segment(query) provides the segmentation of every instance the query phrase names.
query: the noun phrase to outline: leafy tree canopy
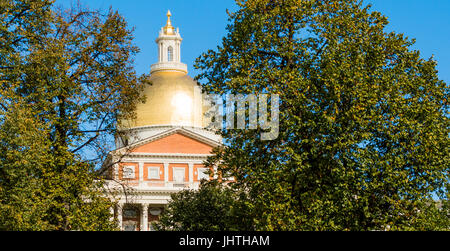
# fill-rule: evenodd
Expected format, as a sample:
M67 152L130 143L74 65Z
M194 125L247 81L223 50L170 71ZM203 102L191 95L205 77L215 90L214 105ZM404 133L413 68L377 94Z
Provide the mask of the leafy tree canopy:
M114 11L104 12L85 9L80 4L70 9L56 8L50 0L2 0L0 7L0 229L7 230L110 230L115 228L115 223L110 221L111 202L102 196L102 183L94 170L110 148L107 142L117 131L117 120L133 117L136 102L143 99L140 93L146 78L137 76L133 68L133 58L139 49L132 44L133 35L124 18Z
M447 200L445 184L449 183L449 147L448 86L439 78L434 59L422 59L419 52L410 48L415 42L402 34L386 31L387 17L356 0L236 0L240 10L230 14L228 33L219 47L204 54L196 62L196 67L202 72L198 77L207 92L218 94L240 93L245 94L271 93L280 95L280 136L274 141L260 141L261 130L226 130L221 133L228 145L217 150L215 157L209 160L210 165L217 165L225 176L235 177L234 188L248 192L250 209L248 217L253 217L255 229L262 230L390 230L423 229L423 209L435 195Z
M164 231L227 231L252 230L253 226L252 218L247 217L249 210L247 200L247 196L243 193L220 185L216 182L205 183L199 191L190 190L186 190L172 195L172 199L162 215L159 222L155 224L156 229Z

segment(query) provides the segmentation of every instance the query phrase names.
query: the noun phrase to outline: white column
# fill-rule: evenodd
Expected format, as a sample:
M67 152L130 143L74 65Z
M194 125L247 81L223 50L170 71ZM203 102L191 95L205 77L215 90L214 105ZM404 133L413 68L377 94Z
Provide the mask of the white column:
M179 44L180 46L179 42L176 42L176 48L175 46L176 50L176 62L180 62L181 58L180 60L180 48Z
M114 207L110 207L110 210L109 208L111 216L110 217L110 221L113 222L114 220L115 212Z
M189 163L189 178L188 182L192 183L193 181L194 183L194 165L193 163Z
M148 231L148 210L149 204L142 204L141 213L141 231Z
M167 47L164 42L162 45L162 62L167 62Z
M118 220L119 230L122 231L123 229L123 203L119 203L117 207L118 213L117 211Z
M169 180L169 165L168 163L164 163L164 173L165 175L164 177L166 184Z
M138 166L139 170L139 181L142 182L144 181L144 176L143 178L144 174L144 164L143 162L139 162L139 168Z
M178 51L177 49L178 53L178 62L181 62L181 42L179 42L178 45Z
M162 51L161 45L162 44L158 43L158 62L159 62L163 61L161 59L161 49Z

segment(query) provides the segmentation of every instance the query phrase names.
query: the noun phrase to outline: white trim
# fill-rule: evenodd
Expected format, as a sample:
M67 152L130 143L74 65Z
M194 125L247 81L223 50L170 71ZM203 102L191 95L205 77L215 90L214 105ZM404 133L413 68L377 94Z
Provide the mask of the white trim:
M144 181L144 164L143 162L139 162L138 169L139 167L139 181L142 181L140 182Z
M148 231L148 214L149 204L145 203L142 203L141 214L142 215L141 220L141 231Z
M162 62L151 65L151 74L153 74L156 72L164 71L165 72L180 72L186 74L188 73L188 68L186 64L178 62L170 61L172 62Z
M123 209L124 203L120 203L120 201L117 206L117 210L118 224L120 230L123 230Z
M194 163L189 163L188 166L189 164L189 169L188 174L189 172L189 177L188 181L191 182L195 181L194 180Z
M188 160L199 159L205 159L205 160L209 157L214 155L212 154L193 154L173 153L166 154L164 153L130 153L125 156L122 160L124 163L126 159L135 160L138 158L141 160L146 158L149 159L184 159L184 161L186 161L191 162Z
M164 163L164 178L165 182L168 182L169 180L169 163Z

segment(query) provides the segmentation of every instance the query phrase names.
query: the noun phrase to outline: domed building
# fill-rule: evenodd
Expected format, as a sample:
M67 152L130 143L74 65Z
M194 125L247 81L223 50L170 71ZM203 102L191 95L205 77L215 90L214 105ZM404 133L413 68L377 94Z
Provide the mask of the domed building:
M110 153L104 167L108 188L112 192L114 198L118 203L113 213L118 220L120 228L127 231L144 231L151 230L151 222L157 221L171 195L184 189L198 189L201 179L210 179L209 170L204 167L203 163L211 153L212 149L221 144L221 138L212 132L205 129L206 124L203 115L207 107L203 102L201 87L192 78L187 75L187 65L181 62L181 47L182 39L178 29L173 28L171 21L171 14L169 10L166 26L162 28L156 41L158 48L158 62L151 66L150 84L144 91L146 101L137 105L136 118L131 121L121 121L120 126L120 132L116 139L116 150Z

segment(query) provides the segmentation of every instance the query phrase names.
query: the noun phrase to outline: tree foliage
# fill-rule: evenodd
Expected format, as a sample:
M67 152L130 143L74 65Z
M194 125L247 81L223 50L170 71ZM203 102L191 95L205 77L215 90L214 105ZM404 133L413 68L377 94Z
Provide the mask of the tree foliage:
M118 119L133 117L136 102L144 98L140 95L146 76L138 77L132 67L133 57L139 50L132 43L132 33L123 17L111 10L106 13L85 9L80 4L70 9L56 8L50 0L5 0L0 5L0 178L0 229L7 230L110 230L115 228L109 210L112 202L103 197L101 178L96 174L95 169L110 148L109 140L117 132L116 123Z
M438 78L435 61L431 58L427 60L421 58L420 52L412 49L414 41L401 34L386 31L387 17L356 0L236 0L240 10L230 14L227 36L216 50L210 50L197 59L196 66L202 73L198 77L207 92L218 94L240 93L245 94L271 93L280 95L280 134L277 139L269 142L260 140L260 130L226 130L221 133L227 143L208 164L219 164L219 169L224 175L236 178L234 188L248 191L252 210L247 217L253 217L255 229L262 230L392 230L418 229L423 215L420 210L434 195L446 200L445 186L449 181L449 152L448 85Z
M222 186L215 181L210 183L204 183L201 189L197 191L193 190L186 190L172 195L171 200L162 215L159 222L155 224L156 229L162 231L228 231L251 230L253 225L252 219L247 217L248 207L248 202L245 194L227 187Z

